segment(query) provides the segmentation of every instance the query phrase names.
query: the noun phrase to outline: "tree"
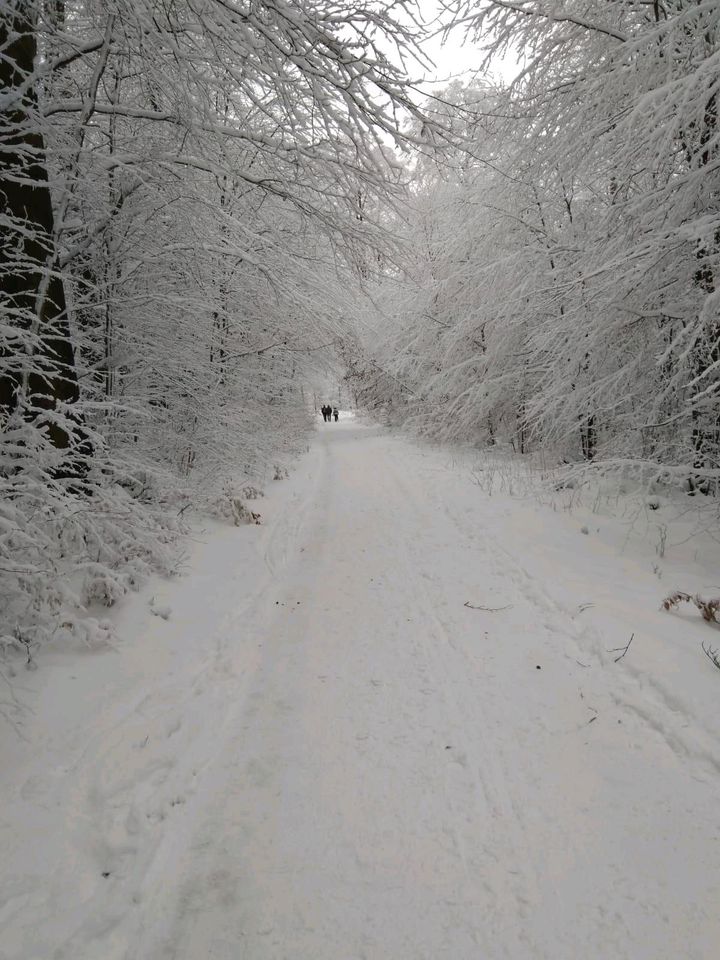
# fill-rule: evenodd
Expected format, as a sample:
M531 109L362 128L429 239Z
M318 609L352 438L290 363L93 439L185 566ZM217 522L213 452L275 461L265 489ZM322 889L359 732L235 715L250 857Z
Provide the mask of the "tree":
M714 489L720 462L717 291L719 241L715 62L718 57L717 4L595 2L570 3L565 0L491 1L480 6L462 2L448 5L451 27L469 28L490 58L510 48L524 51L525 67L518 80L470 125L461 154L439 153L409 217L418 235L417 299L388 338L394 366L424 402L407 416L424 430L476 440L502 436L524 450L541 445L563 459L584 459L606 469L613 464L643 476L656 475L707 492ZM460 101L455 126L467 114Z
M64 283L57 257L55 221L48 178L45 141L38 119L39 109L37 91L33 81L37 52L36 32L38 11L33 3L14 0L0 23L0 89L4 90L5 107L0 124L0 194L4 200L0 220L0 290L4 319L0 355L0 414L6 423L21 417L43 425L53 446L63 451L77 444L78 426L72 407L80 397L69 328Z
M396 258L395 242L385 228L381 206L396 203L404 191L388 143L406 144L402 117L415 113L403 68L382 52L411 53L416 32L410 20L393 20L393 10L372 1L342 11L329 0L193 0L187 3L67 0L14 0L2 21L2 113L3 241L0 263L0 483L7 534L0 539L4 617L0 631L35 641L48 635L69 595L63 584L81 581L83 598L113 601L152 565L168 563L162 542L173 537L172 515L188 496L212 507L249 478L259 483L272 464L298 449L310 425L299 385L317 350L337 340L356 314L363 292L357 264ZM356 217L357 195L363 196L363 216Z

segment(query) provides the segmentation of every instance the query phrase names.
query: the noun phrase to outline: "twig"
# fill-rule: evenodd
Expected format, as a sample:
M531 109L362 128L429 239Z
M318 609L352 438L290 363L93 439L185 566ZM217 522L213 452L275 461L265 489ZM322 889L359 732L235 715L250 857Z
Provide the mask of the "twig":
M634 632L630 638L626 646L622 647L614 648L607 652L613 652L622 651L619 656L614 659L615 663L619 662L627 653L634 637Z
M720 669L720 655L717 650L714 649L708 644L707 647L704 640L701 644L703 650L706 655L717 668Z
M0 679L7 686L10 697L10 702L4 700L0 701L0 717L4 719L12 727L19 738L28 744L30 741L23 733L21 728L23 713L28 712L33 713L33 711L19 700L9 679L4 672L0 669Z
M480 605L476 605L472 604L467 600L464 604L465 607L476 610L481 610L487 612L498 612L509 609L514 605L511 604L501 607L494 608Z

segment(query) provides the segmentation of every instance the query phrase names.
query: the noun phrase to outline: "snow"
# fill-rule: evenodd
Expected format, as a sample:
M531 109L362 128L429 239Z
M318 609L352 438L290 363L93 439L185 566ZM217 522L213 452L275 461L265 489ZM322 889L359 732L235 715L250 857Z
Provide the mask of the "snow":
M103 649L67 646L42 653L38 670L8 678L0 697L1 960L235 960L423 960L575 960L582 958L702 960L717 956L720 924L712 893L720 888L717 812L720 801L720 755L716 727L720 675L699 649L701 640L716 638L694 610L665 613L659 603L674 587L694 592L706 585L719 548L708 539L673 546L659 559L654 526L602 510L515 496L484 483L469 455L412 443L344 416L338 424L319 424L317 438L290 478L271 485L259 504L264 526L197 525L181 578L153 582L111 614L116 638Z

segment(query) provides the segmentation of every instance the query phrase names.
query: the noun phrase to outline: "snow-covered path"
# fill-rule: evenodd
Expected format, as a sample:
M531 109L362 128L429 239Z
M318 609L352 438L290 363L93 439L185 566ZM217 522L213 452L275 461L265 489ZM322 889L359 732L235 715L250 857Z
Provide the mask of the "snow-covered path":
M324 427L308 460L305 486L257 537L265 569L254 598L241 600L217 634L211 677L176 678L165 692L184 733L173 762L175 781L193 776L195 789L158 828L161 837L104 882L116 909L104 927L79 925L43 957L112 960L564 960L701 960L717 957L720 923L714 895L720 887L720 752L702 711L719 687L712 673L696 699L666 693L675 665L662 663L654 683L600 655L601 620L592 628L577 613L582 602L622 592L622 581L632 574L634 595L646 585L643 571L622 569L612 585L593 582L607 557L567 557L564 570L531 529L514 526L509 505L487 497L437 455L368 428L341 423ZM115 727L114 757L123 734L141 742L144 719L136 714ZM40 959L29 923L16 950L0 957ZM672 620L654 608L650 619L626 624L651 636ZM571 578L573 603L562 601L562 578ZM608 618L624 616L622 595Z

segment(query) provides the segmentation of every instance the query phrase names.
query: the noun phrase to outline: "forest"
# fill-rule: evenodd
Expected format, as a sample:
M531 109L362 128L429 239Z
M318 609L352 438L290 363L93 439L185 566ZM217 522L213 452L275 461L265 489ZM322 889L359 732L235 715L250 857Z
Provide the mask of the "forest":
M26 655L61 632L101 630L84 613L92 603L113 604L152 571L173 573L186 510L201 509L232 519L239 499L287 467L308 441L315 414L306 386L324 363L337 367L360 407L382 421L433 439L509 449L701 498L717 498L720 448L720 316L715 278L720 268L720 0L485 0L444 0L436 9L412 2L289 0L3 0L0 26L0 648ZM422 82L430 69L424 44L431 35L460 38L477 51L477 71L439 87ZM490 79L501 56L518 62L508 82Z

